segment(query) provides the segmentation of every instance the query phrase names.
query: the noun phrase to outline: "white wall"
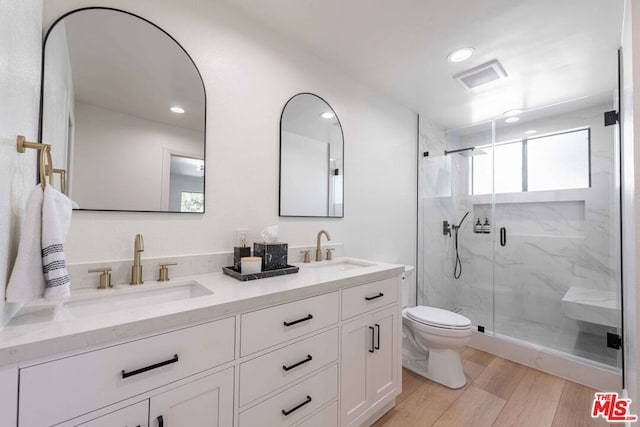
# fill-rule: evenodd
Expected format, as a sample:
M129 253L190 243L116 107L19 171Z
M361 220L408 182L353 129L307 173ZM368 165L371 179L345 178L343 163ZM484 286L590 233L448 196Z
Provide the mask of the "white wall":
M328 214L329 180L329 144L290 132L282 131L281 158L281 211L282 215L305 216L323 216Z
M18 2L11 0L0 0L0 321L4 316L4 294L17 249L19 227L23 217L26 200L36 183L36 153L32 150L20 155L16 150L16 135L21 134L31 141L37 140L40 81L41 34L41 16L42 4L41 0L26 0Z
M233 245L235 227L249 227L249 241L258 240L260 231L268 225L279 224L282 240L294 245L311 244L321 228L329 230L334 241L344 242L347 255L413 264L415 259L416 189L415 159L416 115L388 98L379 95L283 38L231 10L220 1L194 0L186 7L181 2L144 0L140 1L106 0L99 5L121 8L139 14L159 25L175 37L191 55L202 73L207 91L207 138L206 215L75 212L67 245L68 261L99 260L130 257L134 234L141 233L145 236L145 256L211 252L230 249ZM318 93L330 103L340 118L345 136L345 219L299 219L278 217L278 188L279 120L282 107L292 95L304 91ZM65 12L88 4L84 0L50 0L45 3L45 25Z
M20 223L23 217L26 198L35 185L36 163L37 154L30 149L28 153L20 154L16 151L16 134L22 134L32 141L37 139L40 76L42 0L0 0L0 330L4 322L5 312L5 290L16 253ZM17 368L9 367L0 371L0 426L17 426L17 404L18 374ZM6 307L8 313L13 307Z
M196 131L172 126L82 103L75 103L75 117L74 158L71 178L72 184L71 198L83 209L156 210L162 210L163 163L165 159L165 149L201 157L203 153L202 134ZM83 221L78 214L74 221Z

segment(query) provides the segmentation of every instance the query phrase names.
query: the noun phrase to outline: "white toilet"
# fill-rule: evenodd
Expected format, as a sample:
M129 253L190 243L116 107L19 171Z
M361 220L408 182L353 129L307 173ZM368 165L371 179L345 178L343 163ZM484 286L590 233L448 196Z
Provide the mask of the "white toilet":
M450 311L428 306L404 307L402 314L403 328L403 366L412 371L433 381L454 389L462 387L466 384L466 377L463 370L460 354L460 350L468 343L472 334L472 325L469 319L459 314ZM405 272L405 282L403 288L405 304L409 305L411 298L411 293L414 288L408 276L411 272L412 267Z

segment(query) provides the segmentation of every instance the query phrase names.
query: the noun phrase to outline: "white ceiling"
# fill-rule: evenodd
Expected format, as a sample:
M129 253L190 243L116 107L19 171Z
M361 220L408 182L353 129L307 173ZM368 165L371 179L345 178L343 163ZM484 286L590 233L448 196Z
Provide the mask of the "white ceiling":
M203 86L195 67L183 50L162 31L142 20L127 14L106 10L86 10L67 16L63 21L66 28L76 101L83 102L159 122L204 132L205 103ZM186 112L180 115L171 112L169 108L174 105L181 106ZM56 54L47 50L45 55Z
M458 0L454 1L418 0L322 0L277 0L257 2L253 0L225 0L230 4L351 75L425 116L437 125L451 129L501 116L504 111L516 108L533 109L577 98L610 96L617 85L617 49L620 45L623 8L623 0ZM499 59L508 74L508 78L468 92L452 79L453 75L493 59ZM465 46L473 46L477 53L468 61L457 64L447 63L446 58L450 51Z

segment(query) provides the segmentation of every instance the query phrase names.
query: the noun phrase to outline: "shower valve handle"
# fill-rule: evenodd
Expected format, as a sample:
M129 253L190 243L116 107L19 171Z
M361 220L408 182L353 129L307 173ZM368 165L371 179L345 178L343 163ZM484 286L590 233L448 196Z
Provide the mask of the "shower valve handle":
M448 221L444 220L443 223L443 235L451 237L451 226Z

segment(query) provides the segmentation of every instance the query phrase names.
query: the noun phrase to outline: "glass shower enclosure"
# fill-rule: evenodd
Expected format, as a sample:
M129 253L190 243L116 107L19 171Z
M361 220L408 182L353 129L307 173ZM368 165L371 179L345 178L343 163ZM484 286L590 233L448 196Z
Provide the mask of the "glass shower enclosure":
M603 113L614 109L614 95L578 99L523 113L518 123L505 123L504 118L444 132L421 119L419 149L419 228L418 303L454 311L468 317L478 331L553 350L604 368L618 370L621 366L621 351L614 348L616 337L621 336L620 284L620 146L617 126L604 126Z

